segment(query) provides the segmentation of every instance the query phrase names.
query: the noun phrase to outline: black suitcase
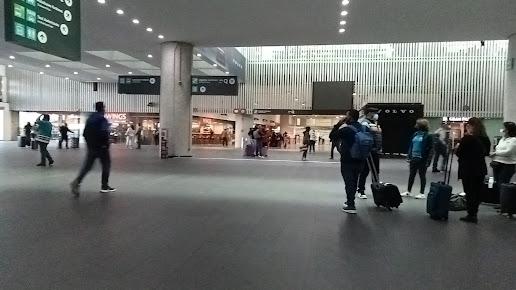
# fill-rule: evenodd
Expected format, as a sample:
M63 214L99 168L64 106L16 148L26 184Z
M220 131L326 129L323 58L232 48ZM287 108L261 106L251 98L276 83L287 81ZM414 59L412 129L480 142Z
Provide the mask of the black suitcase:
M508 214L511 216L516 213L516 184L512 183L507 183L509 184L502 184L500 187L500 197L501 213L504 214Z
M450 201L452 194L453 188L449 185L453 163L453 152L450 157L449 166L445 173L444 182L437 182L431 183L430 188L427 199L427 212L433 220L448 220L449 213L450 207Z
M380 182L379 175L372 158L367 158L367 166L369 166L373 181L371 185L371 189L373 194L374 201L377 207L385 207L390 211L394 208L398 208L403 202L400 192L397 186L393 184Z
M34 140L32 140L31 143L31 149L34 150L38 150L39 146L38 142Z
M19 143L19 147L26 147L27 145L27 140L26 136L20 136Z
M79 137L72 137L71 140L71 148L74 149L79 149L79 144L80 140Z

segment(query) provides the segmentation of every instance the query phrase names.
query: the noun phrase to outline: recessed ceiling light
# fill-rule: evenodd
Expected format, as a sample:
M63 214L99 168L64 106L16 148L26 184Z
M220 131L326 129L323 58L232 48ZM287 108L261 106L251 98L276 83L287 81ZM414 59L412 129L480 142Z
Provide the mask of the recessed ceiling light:
M231 73L227 71L225 73L229 75Z
M69 77L65 77L65 80L69 80L70 78Z
M78 75L80 73L76 72L73 72L74 75Z
M340 20L340 25L345 25L348 23L344 20L342 20L341 22Z
M12 55L8 57L10 58L8 59L14 60L15 58L16 57Z
M149 27L145 29L147 30L145 31L149 32L153 32L153 29L150 27Z
M116 12L118 15L124 15L124 11L121 9L117 9Z
M110 64L106 64L105 66L106 68L110 68L112 66Z
M305 103L302 103L302 106L305 106Z
M44 66L47 68L49 68L52 67L48 64Z
M345 10L341 12L341 16L345 16L348 15L348 11Z
M43 75L45 73L43 72L39 72L40 75Z
M128 72L129 75L132 75L134 73L132 72Z
M340 28L339 31L339 33L344 33L345 31L345 29L344 28Z
M136 24L139 24L141 22L137 19L133 19L132 22L132 23Z
M342 5L346 6L347 5L351 2L348 0L343 0L342 3Z
M215 67L219 66L215 63L212 65Z
M8 67L11 68L14 66L10 64L9 63Z
M161 35L158 35L159 40L160 39L164 39L164 36L160 34Z
M104 0L97 0L97 2L101 4L105 4L107 2Z
M99 81L102 79L99 77L95 78Z
M152 54L148 54L147 57L149 58L153 58L153 55Z
M197 57L201 57L202 56L199 52L197 55Z

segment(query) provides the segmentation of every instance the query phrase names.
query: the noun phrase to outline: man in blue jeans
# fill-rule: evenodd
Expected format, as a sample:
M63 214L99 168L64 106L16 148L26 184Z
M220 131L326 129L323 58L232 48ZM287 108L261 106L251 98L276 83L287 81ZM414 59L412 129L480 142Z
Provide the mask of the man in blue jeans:
M346 123L339 128L338 134L341 145L340 144L341 152L341 173L344 179L347 201L342 209L345 213L353 214L357 213L355 205L355 197L359 176L365 164L364 160L353 159L351 153L351 149L355 141L355 136L357 132L363 130L363 126L358 122L359 116L359 112L353 109L347 112Z

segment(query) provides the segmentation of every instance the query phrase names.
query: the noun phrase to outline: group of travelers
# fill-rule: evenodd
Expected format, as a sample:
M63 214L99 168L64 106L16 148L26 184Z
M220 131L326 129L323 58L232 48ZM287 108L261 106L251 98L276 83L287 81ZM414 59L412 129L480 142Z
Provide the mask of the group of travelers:
M459 220L466 222L477 223L478 219L477 215L481 201L482 192L486 186L485 181L488 174L488 167L486 163L486 157L490 156L492 160L491 165L493 172L495 185L499 188L501 184L509 183L516 171L516 124L512 122L504 122L504 136L491 153L491 143L481 119L471 117L465 125L465 136L454 145L450 140L450 127L446 124L432 134L429 130L429 122L425 119L418 119L415 126L416 131L411 138L407 158L409 173L407 191L400 195L407 197L412 196L412 189L416 175L420 176L421 186L418 194L413 197L420 199L425 199L427 169L432 165L434 173L448 170L448 160L449 154L455 154L458 158L458 177L462 182L466 200L467 215ZM349 110L345 117L335 125L329 137L332 142L332 159L334 148L338 149L341 155L341 173L344 180L347 199L342 210L347 213L356 214L355 199L358 193L359 198L366 199L365 186L367 177L372 166L375 171L379 172L382 134L381 128L377 125L378 115L375 109L366 109L363 116L356 110ZM360 155L362 141L359 136L363 133L367 133L373 141L367 152ZM442 167L438 168L440 158L442 158ZM303 141L309 141L308 132ZM371 162L367 162L368 157Z

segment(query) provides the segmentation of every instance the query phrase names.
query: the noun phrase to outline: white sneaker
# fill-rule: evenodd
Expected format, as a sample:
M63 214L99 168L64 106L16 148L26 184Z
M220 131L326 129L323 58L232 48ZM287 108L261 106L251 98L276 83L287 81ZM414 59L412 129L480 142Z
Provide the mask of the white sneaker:
M368 198L366 194L364 193L360 194L359 193L359 198L362 199L367 199Z
M426 198L425 194L420 194L414 197L417 199L426 199Z
M409 192L406 192L399 194L403 197L410 197L411 195L411 193Z

